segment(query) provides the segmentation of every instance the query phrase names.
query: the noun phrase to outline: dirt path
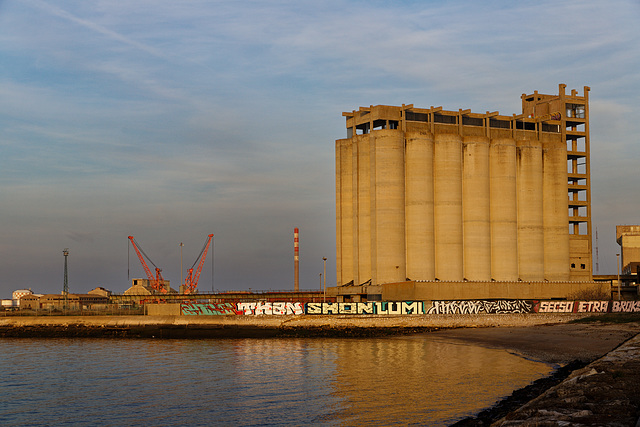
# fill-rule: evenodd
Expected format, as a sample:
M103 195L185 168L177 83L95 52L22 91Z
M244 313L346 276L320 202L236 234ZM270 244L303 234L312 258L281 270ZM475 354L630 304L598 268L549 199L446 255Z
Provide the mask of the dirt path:
M635 335L640 334L640 323L610 324L591 323L589 324L563 324L517 327L481 328L451 329L432 332L431 334L439 339L476 344L496 348L504 348L529 358L546 362L563 365L574 360L589 362L601 357Z

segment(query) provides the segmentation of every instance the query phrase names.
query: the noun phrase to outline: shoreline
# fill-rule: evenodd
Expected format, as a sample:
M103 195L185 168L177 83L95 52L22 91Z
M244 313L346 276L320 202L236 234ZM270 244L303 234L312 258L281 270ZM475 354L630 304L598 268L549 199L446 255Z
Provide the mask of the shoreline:
M198 316L39 316L28 317L14 316L0 318L0 338L88 338L145 339L288 338L360 338L424 334L433 339L465 345L476 345L505 350L518 356L555 366L554 372L539 379L473 416L460 420L455 425L463 426L486 425L500 421L510 425L518 425L530 416L522 409L537 403L542 412L558 403L553 390L564 387L584 371L597 368L599 372L606 372L597 362L609 358L630 342L640 342L640 321L617 323L605 317L602 322L592 314L512 314L482 315L455 315L369 316L365 318L349 316ZM640 373L625 373L626 377L620 377L623 367L610 368L617 387L625 393L639 382ZM601 388L588 401L604 398L607 392ZM640 364L640 351L631 355L633 363ZM631 407L638 411L640 406L635 401L625 407L625 412ZM564 415L557 409L553 416L560 421ZM582 410L583 417L597 416L587 410ZM589 323L569 323L581 319L590 320ZM578 401L583 398L579 396L571 399ZM573 394L584 392L580 389Z
M635 323L595 325L593 323L579 324L569 322L594 316L589 314L458 314L454 315L378 315L365 317L344 315L238 316L146 316L142 315L74 316L9 316L0 318L0 338L18 337L33 338L162 338L166 339L328 337L369 337L429 333L433 339L444 339L508 349L524 357L556 364L564 364L576 359L592 359L613 348L610 344L615 340L619 342L630 337L632 332L640 333L640 327L633 329Z

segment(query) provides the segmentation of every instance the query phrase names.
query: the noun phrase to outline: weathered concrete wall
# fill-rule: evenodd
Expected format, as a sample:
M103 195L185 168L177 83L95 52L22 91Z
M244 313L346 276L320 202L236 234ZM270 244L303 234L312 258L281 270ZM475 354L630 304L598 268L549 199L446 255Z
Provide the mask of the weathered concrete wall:
M569 282L517 281L453 282L442 281L438 282L409 282L386 284L382 285L382 299L389 301L420 300L461 300L484 299L539 299L566 298L571 295L579 292L591 290L600 290L605 285L609 292L609 286L596 282Z
M554 138L550 137L543 141L543 209L544 263L544 279L551 281L569 281L570 268L569 256L568 210L567 181L567 161L566 146L560 137Z
M146 314L153 316L175 316L181 314L180 308L180 304L149 304L145 306Z
M434 191L435 269L436 278L443 280L463 280L463 249L462 208L462 136L455 134L435 134L434 163Z
M491 280L491 239L490 216L490 179L489 138L482 136L464 137L463 152L463 180L462 184L463 194L463 238L464 278L470 281L485 280Z
M379 130L372 133L371 145L372 157L375 157L375 166L371 167L371 179L376 185L371 188L376 197L372 200L372 210L376 214L371 219L375 235L372 235L373 251L373 259L372 263L376 265L375 274L372 278L372 283L387 283L406 279L405 236L405 211L404 134L399 130Z
M538 280L544 276L544 248L543 225L543 173L542 146L539 140L533 139L522 139L517 142L517 162L518 174L517 187L518 201L517 205L518 245L517 249L519 270L519 279L526 281L531 280Z
M405 199L406 227L407 277L413 280L435 280L434 217L433 159L434 142L432 134L427 132L409 132L406 137L406 195Z

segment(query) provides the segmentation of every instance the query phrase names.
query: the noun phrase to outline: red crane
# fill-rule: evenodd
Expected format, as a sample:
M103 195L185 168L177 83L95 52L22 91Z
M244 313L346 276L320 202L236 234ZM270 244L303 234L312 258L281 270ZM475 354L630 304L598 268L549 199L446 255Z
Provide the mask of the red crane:
M184 289L184 294L189 294L194 292L197 286L200 275L205 261L210 244L214 235L213 234L209 234L201 251L190 269L188 269L187 276L185 280ZM196 264L200 261L197 269L195 275L193 275L193 269Z
M140 262L144 269L148 279L153 289L166 294L167 290L164 285L164 280L161 273L162 270L158 268L144 252L139 246L135 240L133 236L128 236L129 240L130 240L132 245L135 250ZM155 268L156 272L156 277L154 277L150 269L145 261L144 257L146 257L149 261Z

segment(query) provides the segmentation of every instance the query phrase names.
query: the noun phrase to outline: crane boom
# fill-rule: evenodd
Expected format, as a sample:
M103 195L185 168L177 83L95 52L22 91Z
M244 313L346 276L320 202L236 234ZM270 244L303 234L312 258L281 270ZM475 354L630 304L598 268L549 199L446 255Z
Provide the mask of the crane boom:
M209 234L200 254L196 259L194 263L190 269L188 269L187 276L185 280L184 294L189 294L194 292L197 287L198 282L207 254L210 245L214 234ZM193 268L198 261L200 260L198 267L194 276L193 272Z
M135 240L133 236L128 236L142 266L153 289L163 293L168 293L164 286L164 280L161 273L162 270L157 267L144 253ZM143 256L143 253L155 268L156 272L156 276L155 279L152 273Z

